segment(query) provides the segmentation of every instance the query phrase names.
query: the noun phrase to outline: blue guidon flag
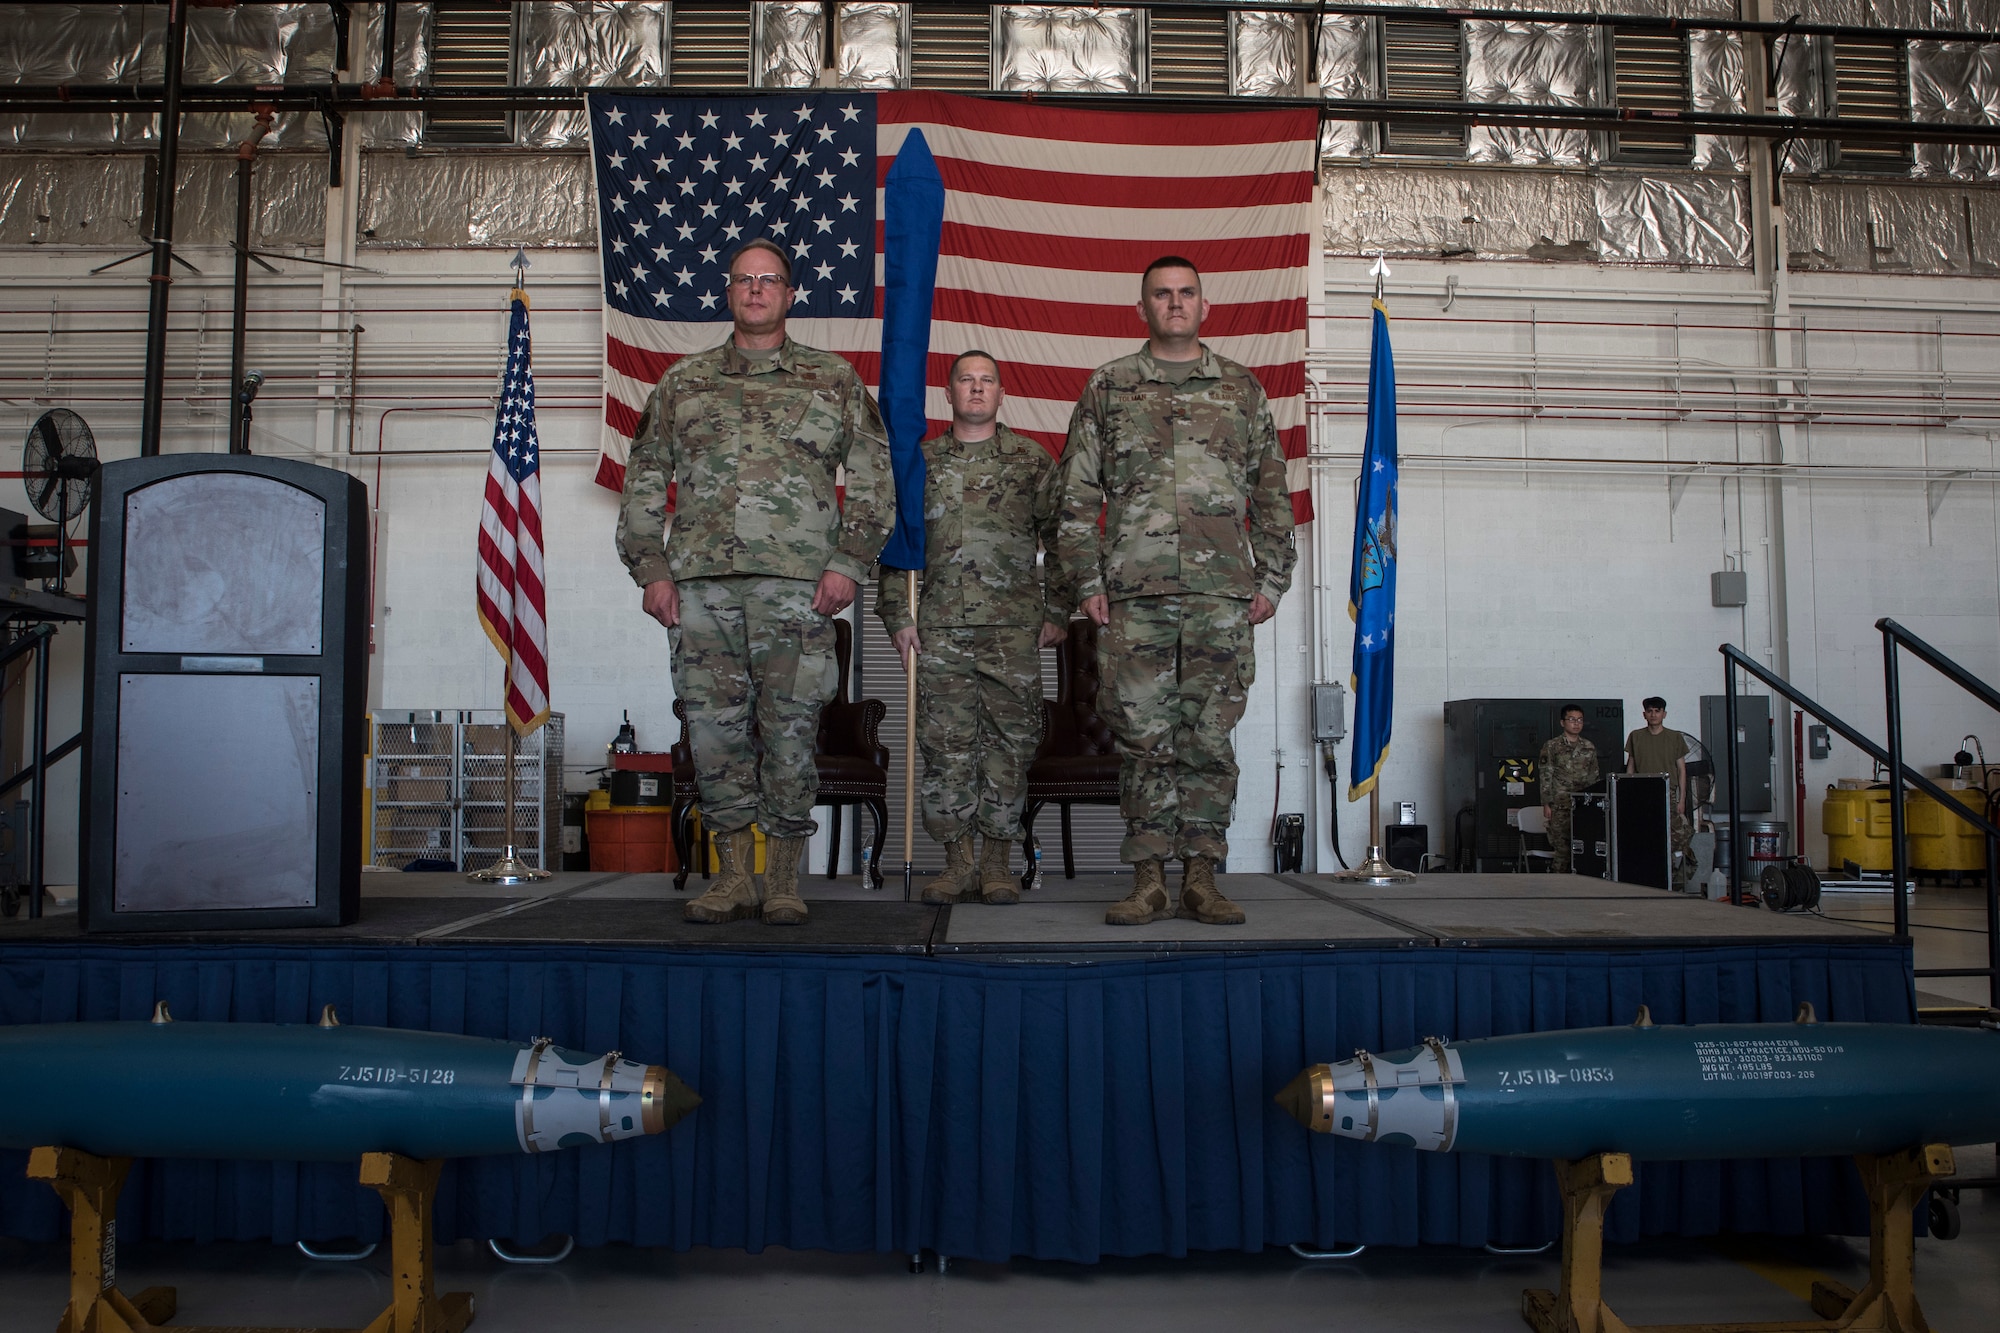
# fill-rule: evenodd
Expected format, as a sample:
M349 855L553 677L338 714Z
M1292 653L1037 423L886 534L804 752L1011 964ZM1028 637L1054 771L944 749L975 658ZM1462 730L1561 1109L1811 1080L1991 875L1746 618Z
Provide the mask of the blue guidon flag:
M1182 254L1200 266L1213 313L1203 329L1208 346L1250 368L1264 385L1286 454L1296 520L1309 521L1303 360L1309 298L1317 275L1317 119L1312 107L1201 114L1061 108L961 97L932 91L770 90L701 98L598 91L588 97L603 279L605 403L598 482L617 490L640 411L659 376L680 356L717 347L727 335L726 260L744 240L767 236L788 251L797 290L788 332L800 342L844 356L883 398L884 415L899 439L948 425L944 381L953 356L975 346L996 356L1007 388L1006 424L1059 454L1075 402L1094 368L1136 349L1146 334L1136 309L1139 275L1156 256ZM942 219L924 224L897 197L929 194ZM927 335L916 316L924 286L930 295ZM910 237L905 261L897 257L897 235ZM899 385L898 348L912 374Z
M1366 435L1359 482L1350 582L1349 613L1355 624L1351 685L1355 696L1354 740L1351 759L1349 800L1357 800L1374 790L1389 750L1392 729L1397 546L1396 541L1398 470L1394 370L1385 305L1377 299L1373 304Z
M911 129L888 173L884 193L884 271L885 277L880 404L890 441L897 496L896 525L879 559L889 569L916 570L926 566L925 524L926 464L920 445L927 433L926 392L932 314L945 195L944 185L921 128Z

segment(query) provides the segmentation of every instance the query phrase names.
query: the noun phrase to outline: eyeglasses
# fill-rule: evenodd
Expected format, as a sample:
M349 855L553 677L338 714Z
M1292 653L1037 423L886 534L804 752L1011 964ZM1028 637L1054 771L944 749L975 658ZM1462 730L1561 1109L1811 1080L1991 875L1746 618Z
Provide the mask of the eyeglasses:
M777 286L781 287L788 285L788 281L783 275L773 273L761 274L737 274L730 277L730 285L740 291L748 291L752 289L762 289Z

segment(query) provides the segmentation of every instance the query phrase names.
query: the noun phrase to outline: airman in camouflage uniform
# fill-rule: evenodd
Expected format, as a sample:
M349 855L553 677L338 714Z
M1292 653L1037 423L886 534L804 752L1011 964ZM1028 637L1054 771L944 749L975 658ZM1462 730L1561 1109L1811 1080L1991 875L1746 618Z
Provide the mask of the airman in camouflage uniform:
M1689 749L1684 734L1663 725L1667 709L1664 697L1650 696L1642 701L1642 713L1646 726L1629 733L1626 744L1628 774L1660 773L1669 776L1669 828L1673 857L1672 877L1675 888L1683 888L1693 875L1692 827L1690 823L1686 758Z
M820 710L838 688L832 616L846 608L889 534L894 501L886 437L877 407L845 360L791 341L783 331L792 296L789 259L769 241L748 241L731 260L729 296L734 335L716 349L683 357L665 373L649 398L633 438L617 535L621 557L644 592L643 609L669 629L676 693L686 706L704 824L717 835L721 874L708 891L685 905L689 921L715 922L760 915L770 924L799 924L807 918L796 875L818 789L814 753ZM768 837L764 897L752 879L755 821ZM664 514L669 484L676 488L676 515L669 534ZM845 468L845 504L836 498L836 474Z
M954 416L952 430L926 441L925 561L916 608L910 604L908 572L883 568L877 610L905 661L917 653L917 736L925 767L921 790L924 828L946 850L946 870L922 890L925 903L953 903L974 895L991 905L1018 902L1020 892L1009 872L1009 854L1025 805L1026 771L1040 737L1040 650L1066 633L1066 594L1045 598L1036 547L1054 548L1058 467L1045 449L997 422L1003 392L995 359L973 350L955 359L946 385ZM981 840L976 865L970 835L976 828Z
M1547 837L1553 854L1552 869L1559 874L1572 870L1572 812L1569 798L1572 793L1586 789L1600 778L1599 761L1595 744L1583 738L1584 713L1580 705L1568 704L1560 711L1562 733L1546 742L1540 753L1537 770Z
M1164 861L1179 856L1186 866L1178 914L1212 924L1240 923L1245 915L1214 888L1214 864L1223 858L1238 776L1230 734L1243 714L1255 667L1251 627L1271 617L1291 578L1293 517L1282 455L1264 391L1250 371L1201 345L1198 331L1208 311L1194 264L1174 256L1155 261L1142 276L1140 310L1151 335L1145 348L1094 371L1072 416L1064 459L1058 555L1087 615L1100 624L1101 710L1121 755L1121 811L1128 823L1120 857L1135 866L1133 892L1105 916L1110 924L1140 924L1173 914L1164 885Z

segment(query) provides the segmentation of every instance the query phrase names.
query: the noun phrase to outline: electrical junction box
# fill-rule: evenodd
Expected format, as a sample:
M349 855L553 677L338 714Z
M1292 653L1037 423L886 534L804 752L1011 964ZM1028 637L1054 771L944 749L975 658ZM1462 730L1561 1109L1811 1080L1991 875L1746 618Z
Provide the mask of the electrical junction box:
M1747 605L1747 572L1740 570L1724 570L1711 573L1711 605L1718 608L1739 608Z
M1313 738L1316 743L1325 744L1339 741L1345 737L1344 703L1345 688L1337 683L1312 685L1312 708Z

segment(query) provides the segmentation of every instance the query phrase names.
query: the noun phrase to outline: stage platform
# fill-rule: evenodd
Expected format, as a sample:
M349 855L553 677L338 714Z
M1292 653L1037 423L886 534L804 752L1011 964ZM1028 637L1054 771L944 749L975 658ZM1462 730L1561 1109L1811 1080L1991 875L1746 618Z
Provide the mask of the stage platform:
M1629 1022L1642 1002L1659 1022L1786 1022L1803 1000L1829 1021L1914 1021L1910 946L1874 930L1569 876L1440 874L1381 889L1302 875L1228 874L1222 884L1250 916L1237 928L1173 921L1127 930L1102 924L1123 877L1050 878L1018 906L930 908L844 880L807 879L811 918L802 928L687 925L668 876L573 873L515 890L469 884L456 875L368 874L359 923L328 930L81 936L72 915L0 922L0 1023L146 1018L159 998L181 1019L306 1022L332 1002L345 1022L555 1041L675 1067L706 1099L689 1121L654 1139L538 1157L471 1159L447 1166L438 1201L437 1235L533 1242L562 1231L581 1243L892 1251L1071 1260L1285 1244L1534 1245L1555 1235L1560 1216L1549 1165L1532 1160L1440 1155L1309 1135L1270 1102L1304 1064L1448 1039ZM135 1168L120 1221L127 1234L172 1240L377 1238L382 1209L345 1166L154 1161ZM1649 1164L1613 1204L1607 1235L1865 1231L1867 1217L1848 1161ZM50 1241L62 1226L54 1194L23 1177L24 1153L0 1153L0 1234Z
M361 920L351 927L82 937L73 914L0 923L0 943L84 938L183 943L628 945L658 948L965 956L997 961L1215 951L1439 947L1713 947L1726 944L1880 944L1880 933L1807 914L1778 914L1570 874L1434 874L1394 886L1356 885L1317 875L1225 874L1218 886L1247 910L1245 925L1218 928L1176 919L1134 928L1106 926L1103 911L1129 890L1129 875L1050 877L1013 907L968 904L944 908L904 902L895 878L875 893L851 876L831 881L812 875L801 884L811 912L802 928L770 928L757 921L701 926L683 921L680 905L701 891L700 876L679 894L666 874L563 872L537 884L508 887L472 884L459 874L365 874Z

